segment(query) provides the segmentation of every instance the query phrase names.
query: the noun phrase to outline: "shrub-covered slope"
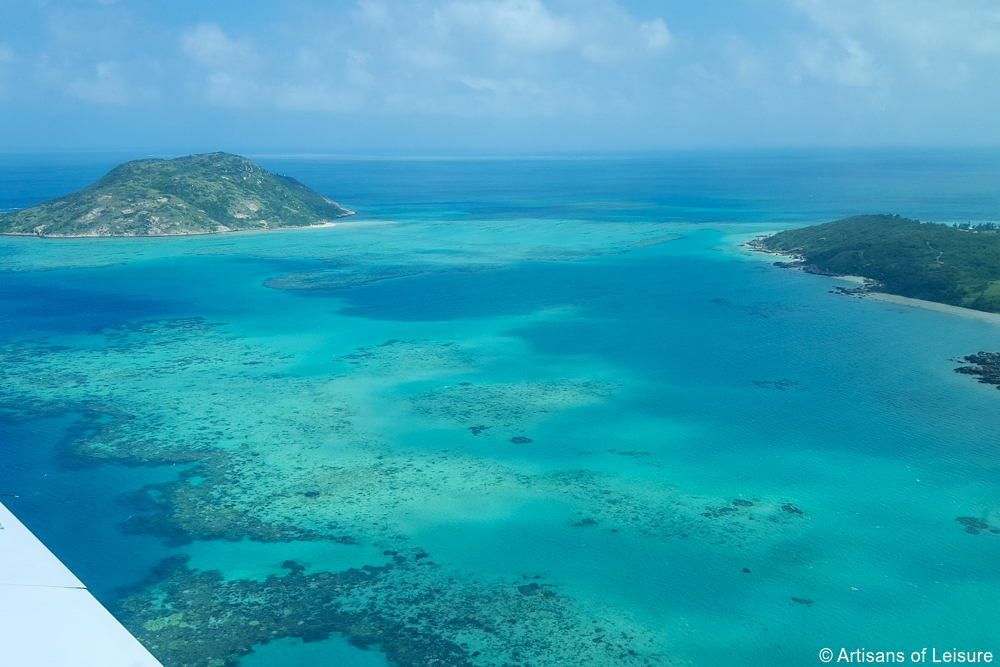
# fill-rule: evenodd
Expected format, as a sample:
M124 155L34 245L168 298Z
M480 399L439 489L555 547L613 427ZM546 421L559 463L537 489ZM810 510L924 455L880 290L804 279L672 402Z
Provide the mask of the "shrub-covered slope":
M762 249L798 255L804 260L807 270L844 275L856 275L878 281L877 290L899 295L1000 313L1000 235L993 229L962 229L942 224L926 223L891 215L860 215L820 225L785 231L757 241L756 245Z
M148 236L193 234L317 225L352 213L292 178L272 174L245 158L227 153L212 153L167 160L154 159L138 160L119 165L94 184L78 192L44 202L24 210L0 216L0 233L48 236Z

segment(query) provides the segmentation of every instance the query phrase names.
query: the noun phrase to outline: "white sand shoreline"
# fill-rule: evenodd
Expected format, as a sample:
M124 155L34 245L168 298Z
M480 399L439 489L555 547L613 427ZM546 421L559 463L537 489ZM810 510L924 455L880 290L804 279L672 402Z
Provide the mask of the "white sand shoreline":
M869 298L885 302L969 318L992 323L1000 325L1000 314L982 311L956 306L879 292L870 292L863 295L863 298Z
M869 291L854 295L863 298L869 298L879 301L973 319L1000 325L1000 314L981 311L963 307L918 299L883 292ZM787 259L794 266L783 267L792 269L803 270L793 264L804 263L804 257L797 255L777 252L753 245L752 240L739 244L749 252L775 256ZM837 280L841 280L861 285L877 284L877 282L861 276L848 275L828 276ZM762 237L758 235L755 239Z
M51 235L21 232L0 232L0 236L37 238L42 239L131 239L154 238L175 238L193 236L201 236L255 232L272 232L276 231L327 228L345 224L332 221L327 221L313 225L289 226L270 228L240 229L229 229L217 231L193 232L185 232L166 234L152 234L108 235L92 234L70 235ZM348 211L334 220L356 215L355 211Z
M804 257L800 255L792 253L785 253L768 249L754 242L756 242L771 235L772 234L758 234L749 239L738 243L737 246L741 248L750 255L767 255L780 258L790 263L804 263ZM763 257L760 259L767 259Z

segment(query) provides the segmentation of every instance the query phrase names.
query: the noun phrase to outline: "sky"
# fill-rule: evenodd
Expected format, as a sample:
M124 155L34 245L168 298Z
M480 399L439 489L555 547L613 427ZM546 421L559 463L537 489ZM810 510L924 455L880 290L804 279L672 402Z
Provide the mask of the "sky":
M0 0L0 151L105 150L202 151L215 149L299 153L359 153L384 151L593 152L694 148L942 146L999 146L1000 135L1000 2L989 0L415 0L304 1Z

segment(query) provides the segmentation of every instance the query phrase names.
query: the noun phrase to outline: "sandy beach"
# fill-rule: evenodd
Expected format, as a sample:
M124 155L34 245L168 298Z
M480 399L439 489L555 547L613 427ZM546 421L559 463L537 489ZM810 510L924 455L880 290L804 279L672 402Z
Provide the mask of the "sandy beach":
M1000 314L986 312L934 302L877 292L871 292L864 295L864 297L886 302L949 314L993 323L1000 324Z
M865 298L869 298L890 303L959 316L997 324L1000 324L1000 314L992 313L956 306L874 291L856 295ZM750 240L739 245L752 254L761 254L775 256L791 261L788 263L803 262L803 257L792 254L785 254L765 249L755 245ZM836 279L863 285L873 282L861 276L844 275L835 277ZM789 268L801 270L801 267L791 266Z
M0 232L0 236L10 236L55 239L95 239L118 238L172 238L190 236L200 236L249 232L276 231L296 229L311 229L335 227L346 223L329 221L325 221L318 224L269 228L268 227L249 229L231 229L227 228L215 231L166 233L167 234L132 234L110 235L99 234L71 235L58 234L54 235L23 232ZM356 215L355 211L347 210L340 218Z

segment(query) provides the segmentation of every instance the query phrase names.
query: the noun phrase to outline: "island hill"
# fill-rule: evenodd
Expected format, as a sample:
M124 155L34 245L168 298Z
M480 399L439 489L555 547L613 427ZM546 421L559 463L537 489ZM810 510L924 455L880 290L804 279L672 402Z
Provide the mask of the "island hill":
M0 216L0 233L49 237L167 236L316 226L353 213L290 177L272 174L244 157L226 153L210 153L183 157L171 160L154 159L136 160L119 165L95 183L80 191L47 201L26 209Z
M799 267L809 272L827 275L851 275L865 277L869 282L866 289L989 312L1000 313L1000 237L994 224L975 227L925 223L893 215L860 215L824 224L786 231L756 239L748 244L751 249L793 256L797 261L793 263L778 262L779 265Z

